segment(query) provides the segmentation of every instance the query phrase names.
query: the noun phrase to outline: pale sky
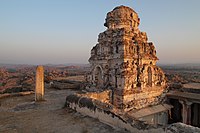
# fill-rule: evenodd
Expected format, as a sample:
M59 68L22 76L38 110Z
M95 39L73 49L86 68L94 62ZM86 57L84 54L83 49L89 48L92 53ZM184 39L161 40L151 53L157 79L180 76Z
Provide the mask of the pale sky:
M117 6L124 5L133 8L138 14L140 18L140 30L146 32L150 42L153 42L157 51L157 55L159 59L159 63L171 64L178 63L200 63L200 0L129 0L0 0L0 63L35 64L47 64L84 63L88 63L91 48L97 43L98 34L106 29L103 25L107 13Z

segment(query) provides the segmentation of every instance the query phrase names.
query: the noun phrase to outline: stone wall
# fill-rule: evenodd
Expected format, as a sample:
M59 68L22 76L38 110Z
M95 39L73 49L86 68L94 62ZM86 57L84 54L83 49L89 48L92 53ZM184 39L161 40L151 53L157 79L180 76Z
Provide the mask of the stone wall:
M124 117L126 116L116 114L111 111L112 107L108 106L110 105L105 103L100 103L105 106L103 107L97 106L93 100L89 98L84 97L80 97L76 95L70 95L66 98L66 102L65 106L77 111L84 115L86 115L97 119L106 124L116 128L123 128L131 132L136 133L134 132L141 133L154 133L158 132L160 133L164 132L164 129L162 128L155 128L151 126L135 120L129 117L129 118Z
M105 90L107 91L100 92L96 93L98 92L91 92L80 95L82 94L79 95L81 96L93 99L95 99L102 102L107 103L111 102L110 101L110 97L111 93L110 95L111 91L109 90Z

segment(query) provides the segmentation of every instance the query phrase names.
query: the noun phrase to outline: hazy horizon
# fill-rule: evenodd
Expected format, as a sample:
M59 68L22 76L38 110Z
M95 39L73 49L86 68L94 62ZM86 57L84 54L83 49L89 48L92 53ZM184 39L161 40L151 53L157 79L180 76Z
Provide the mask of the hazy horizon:
M107 0L97 1L88 0L88 2L84 2L79 0L69 1L60 0L56 1L48 0L39 1L39 0L32 1L18 0L2 0L0 3L0 54L0 63L11 64L66 64L68 63L87 64L91 49L97 42L98 34L106 30L106 27L103 26L105 19L107 13L117 6L123 5L131 7L138 13L140 20L140 24L139 29L147 33L149 41L154 43L157 51L157 55L159 59L158 64L165 64L200 63L200 37L198 37L200 30L200 15L198 14L200 11L200 1L194 0L192 2L184 0L166 1L161 1L157 0L153 1L138 0L132 1L122 0L118 1L114 0L106 1Z
M12 65L10 66L15 65L25 65L36 66L40 65L47 66L52 66L50 65L55 66L63 65L65 66L78 65L76 66L81 65L89 65L89 62L85 63L59 63L55 64L57 63L53 64L47 63L41 64L27 63L0 63L0 66ZM189 66L200 66L200 63L157 63L158 66L169 66L167 65L171 66L175 66L173 65L178 66L184 66L182 65L186 66L184 65Z

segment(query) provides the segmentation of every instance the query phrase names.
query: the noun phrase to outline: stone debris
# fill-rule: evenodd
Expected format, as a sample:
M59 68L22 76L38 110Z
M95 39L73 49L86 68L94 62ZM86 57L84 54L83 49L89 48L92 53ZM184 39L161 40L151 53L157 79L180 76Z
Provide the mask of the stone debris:
M0 95L0 99L8 97L20 96L24 96L34 94L34 92L32 91L28 91L24 92L12 93L8 93L2 94Z
M38 105L34 102L29 102L25 103L19 104L11 110L16 111L24 111L30 109L35 109L37 106Z
M61 81L53 81L50 85L50 87L56 89L60 90L65 89L80 89L82 84L84 84L82 82L74 81L72 81L64 80L64 83L61 79Z
M167 127L166 132L167 133L200 133L200 128L196 127L195 127L181 123L173 123L175 124L171 124L171 125Z

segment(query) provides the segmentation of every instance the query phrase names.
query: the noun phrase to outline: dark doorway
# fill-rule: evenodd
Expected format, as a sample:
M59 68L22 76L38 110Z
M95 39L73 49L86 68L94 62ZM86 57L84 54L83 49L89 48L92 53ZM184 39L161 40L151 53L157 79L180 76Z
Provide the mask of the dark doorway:
M151 88L152 86L152 72L151 67L148 67L148 71L147 69L148 75L148 84Z
M117 69L115 69L115 88L119 87L118 86L117 79Z
M96 67L95 72L95 78L97 82L96 81L97 87L101 87L103 84L103 73L100 67Z
M200 104L196 103L195 103L191 105L191 114L192 112L191 116L192 120L191 118L191 125L193 126L200 127L200 112L199 114L200 110Z
M180 102L176 99L171 99L169 100L170 104L174 107L171 109L171 114L169 116L169 124L178 122L182 122L182 107L181 103L178 103Z

